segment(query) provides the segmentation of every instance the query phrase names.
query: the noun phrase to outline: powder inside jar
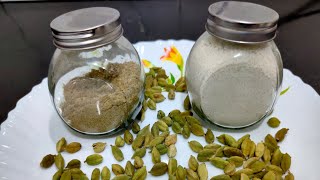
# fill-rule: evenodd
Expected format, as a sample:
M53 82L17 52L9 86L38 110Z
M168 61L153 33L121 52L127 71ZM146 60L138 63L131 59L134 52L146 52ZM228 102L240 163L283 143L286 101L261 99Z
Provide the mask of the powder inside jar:
M126 62L122 64L118 63L109 63L105 69L93 70L83 76L71 79L64 87L63 93L64 95L64 101L61 105L62 115L63 117L71 127L83 132L95 133L106 132L110 131L118 127L124 123L137 106L139 100L142 83L140 76L140 68L135 62Z

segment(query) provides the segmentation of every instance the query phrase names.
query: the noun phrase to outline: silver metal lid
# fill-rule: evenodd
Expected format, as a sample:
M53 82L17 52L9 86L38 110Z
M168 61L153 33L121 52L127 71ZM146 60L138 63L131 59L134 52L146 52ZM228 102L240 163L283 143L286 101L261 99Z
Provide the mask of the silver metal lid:
M50 25L52 32L54 40L53 41L55 45L59 48L66 49L86 49L96 47L113 42L122 36L123 30L120 21L120 13L116 9L105 7L91 7L93 8L88 8L72 11L59 16L52 21Z
M207 20L206 29L210 34L222 39L229 41L236 42L253 44L256 43L266 42L272 40L276 35L277 23L279 16L277 12L267 7L253 3L233 1L221 1L210 5L208 9L209 13L209 16Z

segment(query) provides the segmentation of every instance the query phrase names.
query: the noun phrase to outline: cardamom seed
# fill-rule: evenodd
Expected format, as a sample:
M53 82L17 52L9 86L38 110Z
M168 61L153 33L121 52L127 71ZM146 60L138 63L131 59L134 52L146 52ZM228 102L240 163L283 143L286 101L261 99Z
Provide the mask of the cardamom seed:
M192 116L185 116L186 121L190 124L188 125L191 125L196 124L201 125L200 121L194 117Z
M102 142L96 142L98 143L94 143L92 146L95 153L99 153L103 152L107 144Z
M104 166L102 169L101 174L101 180L110 180L111 176L111 173L108 167Z
M135 172L135 168L133 164L132 165L131 161L127 161L125 168L125 174L129 176L133 177L133 176Z
M290 169L291 163L291 157L290 155L286 153L286 155L285 153L282 157L281 163L281 167L284 173L288 171Z
M71 172L69 171L64 171L61 176L60 179L61 180L71 180Z
M92 172L91 176L91 180L100 180L100 169L99 168L95 168Z
M267 167L265 169L268 171L272 171L276 173L277 174L281 174L282 175L283 174L283 170L278 166L274 165L269 165L271 164L265 166Z
M172 144L176 144L177 140L177 134L171 134L173 135L168 135L170 136L166 137L165 141L165 145L168 146L170 146Z
M214 157L214 156L209 159L212 165L213 165L218 168L223 169L229 164L229 162L225 160L224 159L219 157Z
M201 126L197 124L192 124L190 127L191 133L195 135L196 136L203 136L205 134L203 129L202 126Z
M113 173L117 176L117 175L121 175L125 173L125 171L122 166L121 166L118 164L112 164L112 168L111 168Z
M117 136L115 140L115 145L118 147L123 147L125 143L124 139L120 136Z
M291 172L287 172L289 173L285 176L285 180L294 180L294 176Z
M103 157L99 154L91 154L93 155L89 155L84 162L87 163L87 164L92 166L97 165L102 163L103 159Z
M200 180L207 180L208 178L208 171L205 163L200 163L202 164L199 164L197 171L198 175Z
M119 174L121 175L118 175L111 179L114 180L131 180L131 177L123 174Z
M270 127L275 128L279 127L280 123L281 123L279 119L275 117L273 117L269 119L267 123Z
M285 137L289 129L287 128L283 128L278 131L277 132L275 135L275 137L276 141L280 142L283 141L283 140Z
M131 145L133 141L133 136L130 132L129 130L125 130L124 135L124 142L125 140L126 144Z
M271 162L271 164L278 166L280 166L283 155L279 148L277 149L276 149L272 155Z
M232 163L237 167L239 167L243 165L244 158L237 156L232 156L226 160L230 163Z
M195 157L191 155L189 159L188 164L189 168L193 170L193 171L197 171L199 164Z
M190 110L191 109L191 105L189 96L187 95L184 101L184 109L186 110Z
M168 99L173 100L175 99L175 93L174 89L169 89L168 94Z
M172 127L173 132L178 133L176 134L181 134L182 133L182 129L179 123L177 122L173 122Z
M154 110L156 110L156 103L151 99L150 98L147 102L147 107L148 105L149 109Z
M187 139L188 138L189 138L191 133L190 128L188 123L184 123L186 124L184 125L181 133L183 136L183 137Z
M167 153L169 158L172 158L176 156L177 150L175 145L173 144L168 147L168 152Z
M199 180L199 177L197 173L190 169L186 169L186 175L188 180Z
M65 167L69 169L76 168L80 169L81 165L81 161L77 159L73 159L69 162L68 162L67 166Z
M59 170L53 175L52 180L60 180L60 178L63 172L62 170Z
M112 146L111 144L112 153L114 157L117 161L122 161L124 158L122 151L116 146Z
M262 179L263 180L276 180L276 176L274 172L270 171L266 173Z
M45 156L44 156L41 162L40 161L40 166L43 168L48 168L52 166L55 161L55 155L49 154Z
M168 126L172 126L173 121L172 120L170 117L166 116L161 119L161 120L165 122Z
M261 142L257 144L256 147L255 152L255 156L261 158L263 155L265 151L265 147L263 143Z
M224 168L224 173L228 175L232 175L236 172L236 168L235 164L232 163L228 163Z
M214 154L215 156L216 150L210 149L204 149L202 150L198 153L197 158L199 162L204 162L209 160L209 158L211 158Z
M176 174L177 166L177 160L174 158L170 158L168 162L168 174L171 175L175 175Z
M159 163L154 164L152 168L149 172L151 175L156 176L160 176L166 173L168 168L167 164L163 162L159 162Z
M159 119L163 119L161 118L165 117L165 114L162 110L158 110L157 114L157 118Z
M161 155L163 155L167 153L168 149L169 148L165 145L163 144L159 144L155 146Z
M160 131L165 132L169 130L168 127L168 126L164 121L160 120L156 122L158 127Z
M146 166L144 166L142 167L136 171L132 178L132 180L145 180L147 176L147 173Z
M138 123L135 121L134 121L132 125L132 131L135 135L136 134L140 131L140 127Z
M154 137L160 136L159 135L160 131L159 133L159 127L158 129L157 123L154 123L151 128L151 132Z
M203 146L197 141L193 140L194 141L190 141L188 142L190 149L191 147L191 150L197 153L198 153L203 150Z
M228 147L228 146L224 148L223 151L226 157L237 156L244 157L243 152L242 154L241 150L238 149L233 147Z
M152 162L155 164L161 162L161 156L159 152L156 147L153 147L151 155L152 155Z
M209 144L214 142L215 137L211 129L207 129L207 131L205 135L205 139L208 144L209 142Z
M56 166L59 170L63 170L64 166L65 166L65 162L63 157L59 152L57 156L55 156L54 161Z
M240 180L250 180L250 178L248 177L249 176L243 173L240 175Z
M222 175L218 175L211 178L210 180L232 180L229 175L221 174Z
M133 140L132 145L131 145L133 150L135 150L141 147L142 147L143 143L144 143L145 137L144 135L137 135L135 139Z
M66 140L63 136L56 144L56 149L58 153L63 152L67 144Z
M177 168L176 173L176 179L179 180L185 180L186 178L186 171L180 164Z
M67 151L69 153L74 153L78 152L81 148L81 144L77 142L73 142L69 144L65 147L65 151Z
M143 168L144 162L141 157L137 156L135 156L134 159L134 167L137 169L141 168L142 166Z

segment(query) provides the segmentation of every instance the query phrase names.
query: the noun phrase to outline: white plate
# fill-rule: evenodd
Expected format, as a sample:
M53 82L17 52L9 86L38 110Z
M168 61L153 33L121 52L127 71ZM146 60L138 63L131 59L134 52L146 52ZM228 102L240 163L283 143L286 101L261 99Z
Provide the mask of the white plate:
M54 166L46 170L40 168L39 163L43 156L49 153L55 154L55 144L60 137L65 137L68 142L76 141L81 143L83 147L78 153L72 154L63 153L66 162L74 158L83 160L89 155L93 153L91 146L93 142L102 141L106 141L108 146L102 154L104 157L104 161L100 166L90 167L83 163L82 168L86 174L90 177L92 170L96 167L101 168L106 165L110 168L112 163L120 163L123 167L127 161L118 162L112 157L110 145L114 143L114 137L94 137L81 135L69 129L59 118L52 105L47 86L47 79L44 79L40 84L34 87L30 93L18 101L16 108L9 113L8 118L1 126L0 137L0 179L8 179L12 180L25 179L35 180L36 179L50 179L57 169ZM320 97L310 86L302 82L300 78L294 75L288 70L284 70L284 75L283 88L290 86L290 90L279 98L272 116L277 116L282 122L280 127L287 127L290 129L285 141L281 143L281 148L282 152L288 152L292 157L292 165L291 170L295 175L298 180L302 179L313 180L319 179L318 169L320 142L320 135L319 131L320 123ZM163 48L173 45L177 47L185 60L194 42L185 40L169 40L167 41L140 42L135 45L142 59L147 59L157 66L162 66L178 78L179 74L175 64L165 61L160 61L160 57L164 54ZM264 136L269 133L273 134L278 130L269 128L266 124L266 120L258 124L242 130L227 130L210 125L215 135L217 136L222 133L229 133L238 138L246 133L250 133L255 143L263 140ZM187 142L194 139L199 141L205 145L205 139L192 136L187 141L179 134L178 139L177 148L178 152L176 158L181 165L186 166L190 154L197 156L189 148ZM178 93L174 101L167 100L162 103L158 104L158 109L163 109L167 114L170 110L178 108L182 110L182 102L185 96L183 93ZM156 121L156 111L148 110L146 114L146 120L141 123L141 127ZM207 163L209 171L209 177L222 173L222 171ZM126 160L130 158L133 152L130 146L126 145L125 147L121 148L124 153ZM149 171L152 166L151 157L148 152L143 159ZM147 179L167 179L167 175L161 176L157 178L148 175ZM167 162L169 157L162 155L162 161Z

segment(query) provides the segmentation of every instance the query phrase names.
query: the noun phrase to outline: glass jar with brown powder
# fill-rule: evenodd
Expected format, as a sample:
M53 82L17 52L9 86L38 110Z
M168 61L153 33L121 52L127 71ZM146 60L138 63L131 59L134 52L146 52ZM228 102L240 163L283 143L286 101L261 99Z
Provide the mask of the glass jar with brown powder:
M132 44L122 35L123 31L120 21L120 13L115 9L104 7L93 7L69 12L54 19L50 24L52 31L54 43L57 48L52 58L49 70L48 81L49 91L52 96L55 108L62 119L73 129L81 133L97 135L102 134L110 134L122 129L130 123L129 119L133 118L137 114L143 95L144 72L138 55Z

